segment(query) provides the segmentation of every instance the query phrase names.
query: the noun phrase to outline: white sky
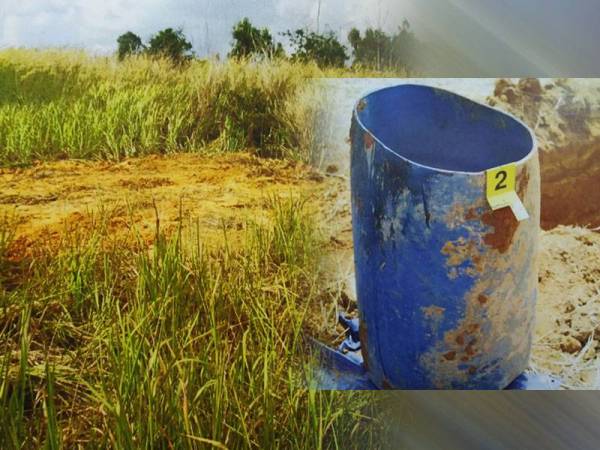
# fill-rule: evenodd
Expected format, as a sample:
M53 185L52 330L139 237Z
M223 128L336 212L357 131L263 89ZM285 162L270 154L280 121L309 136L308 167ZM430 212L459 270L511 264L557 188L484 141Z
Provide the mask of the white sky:
M74 0L0 0L0 48L17 46L36 47L67 47L84 48L96 52L107 53L115 50L117 37L129 29L147 40L154 32L167 27L182 27L199 55L218 52L224 54L228 51L231 39L231 29L236 22L247 15L255 25L269 27L277 40L284 40L278 33L286 30L306 27L316 29L319 0ZM390 31L400 24L404 17L410 18L410 9L403 0L321 0L320 29L331 29L344 38L351 27L381 26Z

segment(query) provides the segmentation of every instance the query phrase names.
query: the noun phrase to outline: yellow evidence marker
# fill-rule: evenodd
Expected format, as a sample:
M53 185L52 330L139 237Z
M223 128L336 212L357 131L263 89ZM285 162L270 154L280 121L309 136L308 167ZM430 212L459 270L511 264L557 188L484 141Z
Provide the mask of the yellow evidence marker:
M488 202L492 209L495 210L508 206L510 207L517 220L520 221L530 218L523 204L517 194L515 189L516 179L516 164L510 164L486 170L486 176L487 180L486 193Z

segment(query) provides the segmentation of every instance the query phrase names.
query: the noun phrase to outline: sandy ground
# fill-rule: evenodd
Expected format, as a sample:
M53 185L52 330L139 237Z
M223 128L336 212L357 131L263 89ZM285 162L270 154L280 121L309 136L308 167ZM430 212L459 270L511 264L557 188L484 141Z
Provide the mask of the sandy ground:
M91 227L95 220L104 220L112 233L118 233L135 226L145 241L151 242L155 233L157 212L160 219L160 228L167 232L176 228L180 220L190 218L198 224L207 246L223 240L225 229L228 239L235 239L248 219L259 221L266 213L265 205L273 195L315 195L322 187L324 177L308 166L295 162L261 159L245 154L229 155L210 158L189 154L164 157L151 157L127 160L121 163L72 161L65 161L39 164L27 169L0 169L0 217L11 216L16 222L16 239L10 250L11 259L19 259L30 256L34 248L41 243L52 245L66 232L84 227Z
M539 275L540 282L537 315L536 337L533 350L532 365L536 369L553 373L563 378L565 387L574 388L600 388L600 235L583 228L560 226L552 230L543 232L541 238L540 270Z
M564 388L600 388L600 234L590 228L600 216L600 196L596 202L597 189L590 186L590 180L600 180L600 154L593 153L600 130L596 105L600 105L600 81L542 79L538 84L542 87L533 100L528 97L533 81L480 79L470 80L463 79L389 80L330 80L325 87L332 108L324 114L323 122L328 126L322 135L320 164L324 168L334 165L340 169L341 177L325 191L325 198L331 207L325 213L325 223L336 248L326 255L329 290L338 293L339 300L333 309L356 314L349 185L349 145L347 137L352 106L359 97L372 89L408 82L418 82L452 90L480 102L487 102L523 118L535 131L540 148L542 177L542 214L546 231L541 231L539 290L536 312L536 325L530 369L555 375L561 379ZM339 342L342 331L336 324L330 307L326 328L334 342ZM510 104L505 89L516 91ZM576 164L577 158L585 154L584 164Z

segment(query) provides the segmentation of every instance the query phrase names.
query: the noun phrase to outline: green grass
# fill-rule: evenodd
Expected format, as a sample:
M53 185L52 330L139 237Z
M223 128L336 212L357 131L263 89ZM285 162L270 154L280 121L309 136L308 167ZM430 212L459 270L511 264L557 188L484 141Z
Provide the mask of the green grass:
M62 51L0 50L0 165L28 164L33 161L69 158L97 158L118 160L124 157L161 153L209 151L222 152L252 149L261 156L306 158L308 146L306 124L311 116L310 102L304 101L305 78L316 72L315 68L282 61L255 63L247 61L194 61L183 69L174 67L166 61L134 58L119 64L114 58L89 56L84 53Z
M101 214L90 229L66 233L53 247L40 244L31 257L18 263L0 252L0 262L8 269L0 287L0 448L259 448L348 448L353 445L361 449L373 443L375 430L367 416L371 395L322 393L304 387L306 352L302 334L307 325L307 313L319 299L319 277L315 270L321 241L304 201L271 199L269 210L272 220L267 224L247 223L242 244L233 247L225 235L223 243L210 252L203 248L201 231L190 222L168 237L158 229L150 249L132 235L115 235L106 228ZM9 221L0 226L0 250L10 248Z

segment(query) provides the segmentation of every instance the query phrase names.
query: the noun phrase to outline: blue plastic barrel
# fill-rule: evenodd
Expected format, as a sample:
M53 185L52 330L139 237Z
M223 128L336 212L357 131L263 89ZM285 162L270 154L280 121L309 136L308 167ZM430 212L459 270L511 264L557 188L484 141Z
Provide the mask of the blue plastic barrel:
M531 347L537 286L537 258L540 196L538 156L534 136L524 124L508 114L444 90L418 85L401 85L372 92L358 102L353 113L351 132L351 180L353 232L361 345L369 377L379 388L424 389L502 389L527 368ZM508 207L492 211L486 199L486 170L516 162L516 190L530 217L519 222Z

